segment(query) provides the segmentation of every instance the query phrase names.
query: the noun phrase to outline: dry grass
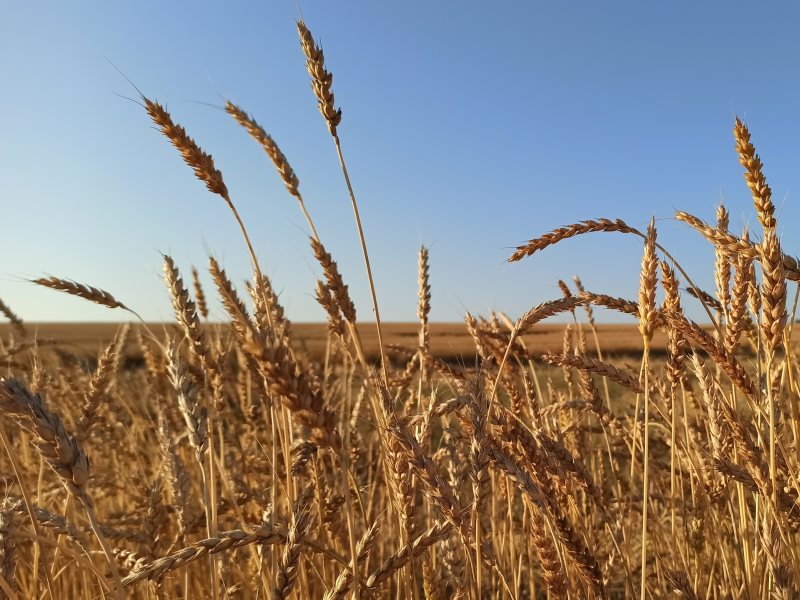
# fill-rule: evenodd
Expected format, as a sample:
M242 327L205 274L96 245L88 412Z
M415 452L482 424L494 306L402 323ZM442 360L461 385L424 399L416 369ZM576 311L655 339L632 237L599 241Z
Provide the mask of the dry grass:
M213 257L208 268L227 317L216 321L193 269L194 295L172 258L164 256L164 277L176 316L173 324L29 324L0 301L9 324L0 327L0 482L0 597L17 598L467 598L796 598L800 579L800 481L800 374L792 332L798 265L781 247L770 189L746 125L737 119L733 136L763 233L757 243L729 231L727 210L720 206L715 227L685 212L677 215L715 246L714 291L699 290L658 240L654 220L644 233L611 218L585 221L542 235L519 247L509 260L544 260L547 247L587 233L640 236L643 257L637 301L558 282L563 296L533 307L515 320L503 314L466 315L464 324L429 323L437 288L428 268L437 258L422 247L419 256L417 324L361 323L335 260L325 249L299 191L299 179L269 133L242 109L228 103L227 112L263 147L309 224L311 249L322 273L315 289L328 324L291 324L256 260L244 226L214 161L159 104L143 97L146 110L202 182L229 205L252 255L253 277L243 294ZM305 23L297 26L314 92L341 164L369 279L372 272L341 146L341 110L334 105L331 72ZM107 291L51 276L34 282L112 308L128 308ZM631 325L596 325L596 306L628 315ZM683 307L700 300L710 317L706 326L688 320ZM567 326L542 323L557 316Z

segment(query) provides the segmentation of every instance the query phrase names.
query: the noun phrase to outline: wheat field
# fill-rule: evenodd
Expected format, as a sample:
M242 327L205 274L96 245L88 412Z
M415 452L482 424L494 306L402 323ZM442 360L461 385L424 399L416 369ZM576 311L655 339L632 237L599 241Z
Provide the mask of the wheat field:
M127 321L91 361L59 330L36 332L0 300L0 310L9 322L0 341L0 480L0 598L326 598L686 598L795 598L800 580L800 443L800 370L792 334L797 305L798 262L783 251L771 192L745 123L735 119L734 143L759 223L759 231L730 232L728 211L720 204L713 224L681 211L675 216L714 247L714 290L700 290L658 239L654 221L642 232L617 219L587 220L534 237L509 256L509 262L547 260L547 247L586 234L637 236L643 251L637 299L584 289L579 279L558 281L562 294L518 316L467 314L459 328L428 323L436 283L429 278L430 254L419 248L418 323L399 334L381 322L369 258L339 128L343 116L334 99L332 74L308 27L296 24L314 94L347 185L373 305L357 307L303 200L299 178L274 140L250 113L227 101L231 123L263 148L308 224L310 252L325 276L313 288L329 319L324 330L289 322L215 162L161 104L142 94L141 107L207 188L229 207L249 251L253 274L246 287L239 290L213 256L207 267L216 289L203 290L198 273L163 255L163 276L175 312L173 324L147 324L119 298L101 288L50 275L31 282L108 308ZM593 317L597 306L629 316L624 350ZM207 293L218 296L228 314L224 324L209 319ZM694 322L683 312L686 302L701 302L706 321ZM567 325L548 325L545 343L543 322L560 315Z

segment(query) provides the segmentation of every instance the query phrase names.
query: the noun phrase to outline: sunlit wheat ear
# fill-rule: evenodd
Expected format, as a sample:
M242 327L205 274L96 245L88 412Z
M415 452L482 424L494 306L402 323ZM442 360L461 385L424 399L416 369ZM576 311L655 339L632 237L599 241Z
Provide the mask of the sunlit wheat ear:
M192 273L193 285L195 292L195 296L197 303L197 308L200 314L204 319L208 319L209 313L206 299L203 288L200 281L198 271L195 267L192 267Z
M303 51L306 57L306 67L311 78L311 86L318 101L318 107L326 121L331 135L337 136L337 127L341 121L341 109L337 109L334 104L334 95L331 89L333 76L325 67L324 53L321 48L317 46L312 35L302 20L297 22L297 27Z
M89 381L89 389L85 395L80 417L76 425L76 436L79 441L83 442L88 439L92 429L100 419L100 408L103 401L107 396L116 379L122 346L127 336L129 327L127 323L118 333L117 338L108 345L99 357L97 367Z
M698 347L705 351L720 368L742 392L754 402L757 398L756 387L748 372L732 354L726 351L722 342L716 339L698 324L687 319L683 314L670 311L665 311L663 316L668 325L673 328L694 346Z
M164 255L164 262L163 269L165 281L168 287L176 318L183 329L193 351L200 355L208 352L205 334L201 326L197 315L195 303L191 300L182 278L174 261L170 256Z
M344 282L339 272L337 263L318 240L312 237L310 241L315 257L322 268L325 275L328 287L333 295L344 317L349 323L356 323L356 309L350 297L348 287Z
M601 570L596 558L586 546L584 541L576 531L556 499L554 493L554 485L558 483L558 477L550 479L545 470L545 466L539 461L527 460L525 469L510 455L507 449L512 449L517 442L524 443L524 438L529 437L522 428L506 419L497 419L501 426L500 433L508 443L503 445L500 440L493 438L490 454L493 463L507 475L516 485L530 504L546 510L554 532L558 538L571 562L578 569L582 579L601 597L605 597L604 587ZM528 468L535 474L535 479L529 474Z
M380 520L377 520L365 530L358 542L356 549L357 557L356 563L360 565L365 564L377 540L377 536L380 529ZM345 600L353 582L353 564L351 561L350 568L342 571L337 578L333 588L327 592L322 600Z
M641 393L643 389L639 382L637 377L611 364L594 359L585 356L572 354L560 354L546 353L540 358L545 362L555 365L562 366L567 366L593 373L605 377L622 385L637 393Z
M159 418L158 427L158 438L161 451L161 457L164 462L164 472L169 485L173 504L177 517L176 521L177 529L177 539L182 545L185 541L189 513L190 489L191 481L185 465L177 447L177 437L173 433L167 420L163 415Z
M573 296L571 291L565 281L560 278L557 282L560 291L561 291L564 298L569 298Z
M671 415L673 409L672 402L672 396L679 385L684 375L685 355L687 348L686 340L673 328L668 328L667 332L668 342L667 348L666 375L673 392L669 397L668 404L668 410ZM661 279L664 290L663 310L682 314L681 298L679 292L679 283L672 267L667 262L661 262Z
M596 324L593 311L591 303L584 303L584 308L587 318L590 327L594 328ZM586 291L584 288L582 281L578 275L574 275L573 280L575 284L578 291L579 296L585 293Z
M741 335L748 323L753 325L746 313L747 307L748 275L748 269L753 260L742 256L736 256L734 263L734 271L729 314L726 325L724 342L726 350L732 354L736 351Z
M225 109L239 124L247 130L250 135L264 150L270 158L282 179L287 190L297 200L314 238L319 239L315 226L305 205L302 195L299 190L299 180L284 154L275 141L255 119L238 106L227 100Z
M429 352L430 344L430 334L428 321L431 308L431 289L429 281L429 251L424 245L420 247L418 259L418 305L417 314L420 321L419 342L420 349L426 356Z
M714 244L722 250L730 254L739 254L743 253L754 258L758 256L758 250L753 244L734 235L711 226L700 219L690 214L683 211L676 211L675 216L677 220L682 221L688 224L700 233L710 242Z
M237 548L256 543L268 546L280 543L285 540L286 536L270 528L262 528L252 531L235 530L219 532L216 537L196 541L190 546L158 559L151 563L145 564L134 570L122 580L123 587L128 587L142 581L157 580L172 571L179 569L192 562L207 556L225 552Z
M211 385L215 398L215 404L219 407L224 397L221 373L211 352L207 337L198 318L195 304L191 299L176 265L171 257L164 255L164 263L163 267L164 277L167 284L176 318L189 344L190 351L199 361Z
M726 252L715 246L715 272L714 270L717 297L723 308L723 313L727 314L730 297L731 267L731 262L729 257ZM720 204L717 209L717 229L722 233L727 233L729 224L729 214L724 205Z
M584 299L572 296L572 297L542 303L530 309L525 313L516 321L512 335L515 337L521 336L531 329L535 324L545 319L563 312L572 311L578 306L584 303Z
M247 339L247 331L253 327L247 310L237 293L232 283L227 276L226 272L220 266L215 258L209 256L209 271L213 279L219 293L222 302L231 319L231 324L240 341Z
M763 173L763 165L751 141L750 132L744 123L736 116L734 130L735 145L741 165L745 168L744 178L751 191L757 213L758 218L765 230L776 227L774 216L775 208L771 199L771 190Z
M197 177L205 183L209 191L228 199L228 191L220 171L216 169L212 156L204 152L194 140L188 135L183 127L174 123L169 112L157 102L142 97L148 114L161 131L179 151L187 165L193 169Z
M687 223L700 233L718 249L731 255L740 255L761 260L762 256L760 246L750 242L748 236L737 237L716 227L712 227L697 217L682 211L676 211L675 215L676 219ZM800 281L800 264L797 259L786 254L782 254L781 258L786 278L793 281ZM770 216L771 222L776 222Z
M762 329L768 353L773 355L781 342L787 318L786 307L786 297L787 293L783 265L781 258L780 243L773 227L765 231L765 237L761 245L762 251L762 284L761 288L762 310Z
M55 514L35 504L31 504L31 513L39 525L59 535L63 535L67 536L80 547L85 550L86 546L74 523L68 521L61 515ZM6 509L17 515L31 517L25 506L24 499L9 496L5 505Z
M101 533L94 512L94 502L87 491L90 470L88 458L78 440L66 432L62 421L58 415L48 409L40 395L31 393L28 388L17 380L2 378L0 382L0 414L13 419L34 436L34 444L42 458L58 476L70 494L79 500L86 512L90 525L103 549L112 571L113 580L119 582L120 578L116 563L110 549ZM122 599L121 590L117 589L114 595Z
M255 274L253 285L249 287L249 292L254 305L253 318L258 328L262 333L271 330L278 338L289 337L291 324L277 295L268 276Z
M298 188L299 180L284 154L275 141L256 120L241 108L230 101L226 101L225 109L249 134L264 150L273 162L289 193L299 199L300 195Z
M599 306L625 314L634 316L638 315L639 309L636 302L622 298L615 297L607 295L583 291L580 297L584 302Z
M328 329L330 333L342 336L346 335L346 330L342 315L335 297L328 286L321 281L317 280L315 296L318 302L324 309L328 317Z
M89 301L112 309L119 308L133 312L128 307L119 301L109 292L83 284L78 283L72 280L63 279L53 276L46 278L39 278L30 281L41 286L60 291L83 298Z
M533 511L530 526L530 532L539 557L544 579L552 598L563 598L568 597L568 584L557 548L546 524L543 514L538 511Z
M621 220L599 219L595 220L586 220L579 223L556 229L542 236L529 240L526 244L519 246L513 254L508 258L508 262L516 262L564 239L592 232L615 232L632 233L636 231Z
M656 318L655 297L657 282L657 260L655 251L656 247L656 233L655 222L652 218L647 230L644 253L642 261L639 294L639 330L648 345L652 339L655 330Z
M89 464L85 453L75 437L68 435L59 416L49 411L41 397L33 394L19 381L12 379L1 379L0 384L0 411L5 416L13 418L36 436L36 446L44 459L59 476L70 493L92 505L86 490L89 474Z
M173 342L169 342L166 355L168 376L176 394L179 411L185 423L189 441L196 454L197 459L201 464L208 448L208 436L207 415L205 409L198 404L198 392L185 372L178 353L178 349Z
M311 511L314 495L314 488L309 486L298 496L294 506L286 544L278 565L278 570L271 596L271 600L281 600L288 597L293 587L298 574L303 542L311 524L312 515Z
M449 537L455 527L451 523L441 522L435 524L422 534L405 545L383 561L376 570L372 572L366 581L366 587L372 591L377 590L380 585L385 582L397 571L405 566L411 560L427 551L431 546Z
M260 268L256 254L245 226L230 196L220 171L216 169L212 156L203 151L199 146L186 132L183 127L174 123L169 112L156 102L141 96L148 114L161 131L179 151L187 165L191 167L198 178L205 183L209 191L220 196L225 202L231 211L239 227L249 252L253 267L257 275L261 274Z
M325 398L316 378L305 370L296 361L288 345L288 340L282 337L273 344L267 341L262 335L250 330L246 341L242 345L242 349L253 357L263 378L264 391L274 398L279 398L299 421L312 429L312 439L318 446L340 449L342 440L336 428L337 415L325 406Z
M769 422L769 459L771 484L773 493L773 502L777 502L779 490L777 456L778 438L782 424L776 411L779 406L778 391L773 383L773 373L777 349L781 345L787 317L786 308L786 283L784 275L782 256L776 231L774 226L765 228L765 236L761 245L762 251L762 283L761 288L762 310L762 330L765 349L766 367L766 394Z

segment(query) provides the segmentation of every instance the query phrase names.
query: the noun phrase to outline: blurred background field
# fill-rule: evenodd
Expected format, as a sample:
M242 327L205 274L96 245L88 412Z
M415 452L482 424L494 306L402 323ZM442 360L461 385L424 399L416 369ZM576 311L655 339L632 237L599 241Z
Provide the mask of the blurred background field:
M67 353L93 364L100 351L111 342L120 325L115 323L26 323L28 328L39 343L42 356ZM431 323L431 355L448 362L468 367L475 363L475 348L474 341L463 323ZM608 356L626 358L640 355L642 350L641 337L635 324L598 324L597 330L602 352ZM559 352L563 349L564 323L537 324L524 340L529 350L535 355L551 352ZM324 358L327 336L327 325L323 323L294 323L295 342L312 358L318 360ZM388 347L401 347L411 350L416 350L419 325L411 322L384 324ZM366 322L358 325L366 356L372 361L378 358L378 347L374 324ZM141 350L132 336L126 347L127 361L136 364L142 360ZM656 355L664 353L666 340L663 331L658 331L654 338L652 352ZM153 332L167 330L176 335L180 333L174 323L147 323ZM10 332L9 325L1 324L0 334L5 340ZM207 323L208 328L228 330L227 324ZM589 335L588 342L590 351L597 350L594 339ZM794 344L800 343L800 334L793 333Z
M115 323L26 323L27 328L41 345L42 355L52 354L57 349L91 361L111 342L120 325ZM475 343L463 323L432 323L430 327L432 356L468 366L475 361ZM599 324L598 335L603 353L615 355L637 355L641 353L641 337L635 325L617 324ZM564 323L539 324L523 339L533 354L562 351ZM327 336L327 325L323 323L294 323L295 341L314 359L324 358ZM412 350L416 350L419 323L389 323L384 326L388 346L400 346ZM358 325L367 357L374 361L379 354L374 324L366 322ZM132 337L126 347L127 359L137 362L141 359L141 351ZM147 323L153 332L168 330L175 334L180 333L174 323ZM666 337L659 331L654 340L654 352L664 351ZM3 323L0 327L0 334L5 340L10 332L9 326ZM206 327L227 330L228 325L211 323ZM591 351L595 349L594 339L588 339Z

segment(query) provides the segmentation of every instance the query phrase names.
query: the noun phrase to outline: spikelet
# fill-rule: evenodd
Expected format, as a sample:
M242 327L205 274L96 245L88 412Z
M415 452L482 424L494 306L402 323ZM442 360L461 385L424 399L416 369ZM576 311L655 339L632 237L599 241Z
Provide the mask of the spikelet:
M320 47L316 45L312 35L302 20L297 22L297 27L303 51L306 57L306 67L311 79L311 85L318 102L318 108L327 122L330 133L336 138L337 128L341 121L342 111L335 107L334 95L331 89L333 76L325 67L324 53Z
M649 347L656 325L656 317L655 296L657 281L657 260L655 251L656 237L655 220L652 218L647 230L644 253L642 261L639 294L639 330L645 342Z
M751 141L751 137L747 126L736 116L734 130L735 145L741 165L745 168L744 178L752 194L758 218L765 230L775 228L776 224L774 217L775 208L772 202L770 188L763 173L763 165Z
M275 166L289 193L300 200L299 185L299 180L284 154L280 149L275 141L255 119L238 106L226 100L225 110L235 119L264 150L270 158Z
M209 191L228 200L228 191L220 171L216 169L212 156L204 152L194 140L188 135L183 127L174 123L170 114L165 108L158 103L147 98L142 97L148 114L159 129L170 141L180 153L184 160L194 171L196 176L205 183Z

